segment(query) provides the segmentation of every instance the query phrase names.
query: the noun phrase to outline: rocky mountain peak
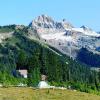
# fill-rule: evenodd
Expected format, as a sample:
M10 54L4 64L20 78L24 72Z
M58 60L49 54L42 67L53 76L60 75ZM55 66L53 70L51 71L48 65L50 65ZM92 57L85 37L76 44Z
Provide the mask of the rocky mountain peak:
M65 29L70 29L75 27L69 22L65 20L67 19L63 19L61 23L62 23L62 24Z
M69 22L64 19L63 20L59 22L54 20L50 17L46 15L41 15L39 16L31 22L30 26L31 32L31 37L33 36L32 35L40 39L42 41L54 47L63 53L68 55L74 58L76 57L78 50L82 48L83 47L89 49L91 51L96 52L94 51L99 52L95 50L97 49L96 48L100 47L100 34L97 33L91 29L86 26L84 26L84 25L79 28L76 27L72 27L74 26Z
M58 22L56 21L51 18L50 16L46 15L41 15L39 16L31 22L29 26L37 30L40 29L42 29L42 32L46 33L47 32L49 31L50 32L59 31L57 32L61 31L65 31L66 29L73 28L73 26L68 22L64 19L62 20L64 21ZM45 32L43 31L47 31Z
M92 29L84 25L79 28L83 28L84 31L94 31Z
M54 22L52 18L50 16L46 15L42 15L38 16L34 21L36 22L45 23L53 23Z
M84 25L83 25L79 28L88 29L88 27Z
M55 27L55 23L53 19L50 17L46 15L41 15L39 16L31 22L30 26L36 28L36 29L41 28L45 28L49 29L50 28L54 28Z

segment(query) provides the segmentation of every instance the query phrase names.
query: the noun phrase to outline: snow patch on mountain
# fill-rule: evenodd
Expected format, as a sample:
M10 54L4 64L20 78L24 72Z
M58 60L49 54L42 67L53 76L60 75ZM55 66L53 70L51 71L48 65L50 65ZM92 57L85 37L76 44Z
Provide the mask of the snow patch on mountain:
M99 34L94 31L88 30L83 29L85 28L72 28L72 31L80 32L84 34L85 35L91 36L100 37L100 34Z
M47 40L51 39L58 40L66 41L64 40L69 41L74 41L74 39L70 36L65 36L65 32L61 32L61 33L48 34L41 35L42 38Z

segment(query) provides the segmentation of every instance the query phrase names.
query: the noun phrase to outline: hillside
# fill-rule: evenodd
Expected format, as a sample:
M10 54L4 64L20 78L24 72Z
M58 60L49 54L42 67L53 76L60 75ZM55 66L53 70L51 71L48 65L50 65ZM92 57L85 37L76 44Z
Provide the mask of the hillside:
M13 33L12 34L11 37L7 37L3 39L1 39L2 41L0 45L0 83L4 85L5 86L13 85L17 85L21 83L26 84L28 85L26 86L37 86L37 85L40 80L41 73L42 74L47 75L48 79L48 80L51 85L68 87L70 84L71 88L77 89L81 91L89 92L94 91L99 91L100 87L100 73L95 71L90 70L90 68L86 65L75 60L74 60L66 55L65 55L58 50L53 47L48 45L41 41L34 38L35 39L30 39L28 31L28 27L19 26L15 26L13 31L9 31ZM24 79L21 75L20 76L18 70L21 69L25 69L28 71L27 78L28 79ZM9 34L6 31L5 29L5 34ZM12 27L11 25L10 28Z
M29 27L31 31L31 36L35 36L36 36L37 33L41 41L43 41L48 44L56 48L63 53L71 57L76 58L77 56L78 51L82 48L85 48L94 53L96 53L100 54L100 52L98 52L97 48L100 47L100 34L99 34L90 28L86 26L84 26L84 25L79 28L78 28L74 26L69 22L67 22L64 18L63 20L59 22L50 17L51 16L45 15L41 15L36 18L34 19L33 20L29 25ZM36 34L34 35L34 31Z
M80 92L69 90L41 90L37 89L25 88L0 88L0 100L100 100L100 96L95 95L86 93ZM6 95L5 93L6 91Z
M65 19L59 22L50 17L51 16L45 15L40 15L32 21L29 25L29 32L31 35L31 37L35 37L43 42L48 44L52 46L57 49L64 54L75 59L79 58L80 53L79 55L81 49L83 48L87 49L88 52L91 52L91 57L95 60L90 59L90 56L87 56L87 60L86 61L79 59L78 60L82 62L91 66L92 67L99 67L100 65L100 61L98 60L97 62L97 56L99 56L100 58L99 46L100 48L100 34L96 32L90 28L84 25L79 28L78 28L74 26L69 22L68 23ZM87 52L82 52L85 53Z

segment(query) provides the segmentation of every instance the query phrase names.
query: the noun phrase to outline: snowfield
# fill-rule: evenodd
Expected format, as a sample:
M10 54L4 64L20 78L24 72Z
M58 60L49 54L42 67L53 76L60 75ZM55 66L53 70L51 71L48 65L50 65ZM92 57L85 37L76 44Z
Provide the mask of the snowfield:
M40 36L44 39L48 40L53 39L51 40L56 40L69 41L74 41L73 37L71 36L65 36L65 32L61 32L59 33L47 34L43 34Z
M85 30L82 28L72 28L72 31L80 32L86 35L91 36L100 37L100 34L97 33L93 31Z

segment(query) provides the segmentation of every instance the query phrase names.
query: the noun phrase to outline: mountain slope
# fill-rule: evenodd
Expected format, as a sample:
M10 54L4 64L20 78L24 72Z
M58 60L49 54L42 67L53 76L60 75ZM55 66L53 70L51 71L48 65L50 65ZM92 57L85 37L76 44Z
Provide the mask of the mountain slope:
M14 82L16 83L16 81L9 81L13 78L14 80L13 73L16 69L27 69L28 71L28 80L27 84L32 86L34 85L35 87L40 79L40 74L46 74L48 77L48 81L53 84L59 85L63 85L63 83L67 85L66 81L67 83L68 81L73 88L74 88L78 87L74 85L74 83L85 84L91 84L95 84L95 78L97 83L99 86L99 79L96 79L97 76L93 76L96 72L90 70L87 66L83 64L78 62L71 59L67 56L63 54L59 51L48 45L36 40L31 40L28 36L27 38L28 32L27 34L28 30L27 28L24 28L20 30L19 29L15 30L15 31L11 37L4 40L3 41L0 46L0 75L1 75L0 79L0 83L4 83L6 82L10 84L11 84ZM86 87L85 86L83 87L88 89L88 85ZM16 76L17 79L20 76ZM4 77L5 74L5 79ZM81 90L84 91L86 90ZM8 77L9 75L9 79ZM91 79L92 77L92 81Z
M90 45L88 47L87 43L90 44L95 45L94 41L98 41L97 46L98 48L99 44L99 37L91 36L93 37L87 37L87 39L85 34L84 36L84 33L77 32L74 34L75 33L70 30L74 28L69 23L65 23L68 24L67 29L64 25L65 21L64 23L59 25L58 22L54 22L50 19L46 19L47 22L49 20L50 25L46 22L49 26L44 29L45 27L44 20L42 24L42 28L39 24L40 27L31 26L33 24L30 24L30 26L26 27L22 25L14 25L1 27L1 31L0 35L4 37L2 39L1 37L0 50L0 83L4 85L5 86L6 84L10 85L15 84L13 85L18 85L19 83L23 83L28 85L29 86L37 86L38 83L40 79L41 74L44 74L48 76L48 81L53 85L58 86L62 86L66 87L70 85L72 89L77 89L81 91L89 92L94 90L99 91L100 87L100 73L90 69L89 66L86 65L74 59L81 48L82 48L81 41L84 41L86 48L89 49ZM27 79L23 79L23 78L18 72L19 69L26 69L28 72L28 77ZM75 40L79 39L79 45L76 45L77 41ZM39 29L43 29L43 31L38 32ZM46 37L45 40L42 36ZM51 24L52 21L55 24ZM66 56L69 54L70 57ZM45 36L48 35L49 37ZM92 49L89 50L93 51Z
M50 45L51 46L52 46L62 52L62 53L67 55L73 58L74 59L76 59L80 50L83 48L86 48L89 52L93 52L95 55L95 53L99 55L100 55L100 53L98 49L100 46L100 34L97 33L91 29L85 26L81 26L80 28L76 28L74 27L69 23L64 20L61 22L57 22L55 21L50 17L46 15L47 16L43 15L42 15L38 17L31 22L29 26L29 32L31 35L31 37L35 37L40 40L40 41ZM36 37L36 33L37 35L39 37Z

